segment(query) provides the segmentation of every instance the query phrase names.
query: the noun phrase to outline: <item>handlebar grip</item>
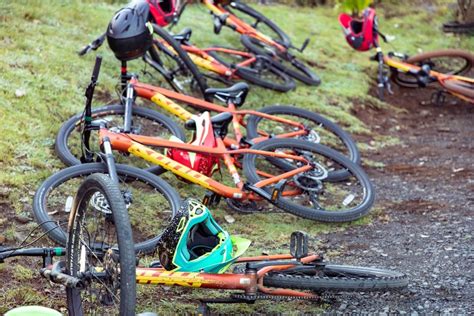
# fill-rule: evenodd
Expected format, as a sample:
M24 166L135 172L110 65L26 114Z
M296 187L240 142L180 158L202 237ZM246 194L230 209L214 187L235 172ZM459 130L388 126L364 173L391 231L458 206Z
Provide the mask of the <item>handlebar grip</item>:
M82 48L82 49L77 52L77 53L79 56L83 56L89 52L91 48L90 44L87 45Z
M91 80L95 82L96 81L97 81L101 66L102 58L102 56L98 55L97 54L94 67L92 75Z

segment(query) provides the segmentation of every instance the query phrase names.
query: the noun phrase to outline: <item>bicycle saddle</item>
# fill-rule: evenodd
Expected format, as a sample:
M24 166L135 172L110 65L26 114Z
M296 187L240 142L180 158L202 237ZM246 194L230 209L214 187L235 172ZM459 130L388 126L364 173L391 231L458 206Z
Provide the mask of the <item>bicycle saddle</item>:
M190 39L192 34L192 29L188 27L186 27L179 33L173 36L174 39L182 44L189 42Z
M233 117L231 113L227 112L223 112L211 117L211 122L213 129L217 134L221 136L225 136L226 135L228 130L228 126L232 121ZM185 128L188 130L196 130L196 121L192 119L185 121Z
M249 85L243 82L239 82L228 88L210 88L206 89L205 94L206 99L209 98L216 98L226 103L226 104L233 103L237 108L244 104L247 95L249 91Z

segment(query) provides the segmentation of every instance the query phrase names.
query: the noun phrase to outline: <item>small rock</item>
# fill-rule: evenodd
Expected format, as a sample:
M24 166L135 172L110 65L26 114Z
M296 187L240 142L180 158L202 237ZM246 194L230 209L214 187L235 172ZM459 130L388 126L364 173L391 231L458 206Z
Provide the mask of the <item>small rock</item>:
M23 89L16 89L15 92L15 96L18 98L20 98L26 95L26 91Z
M22 224L25 224L30 222L34 220L26 216L20 215L16 215L15 218L16 221Z
M344 303L340 305L339 310L345 310L347 308L347 304L345 303Z
M226 221L226 222L231 224L235 222L235 218L230 215L225 215L224 218Z

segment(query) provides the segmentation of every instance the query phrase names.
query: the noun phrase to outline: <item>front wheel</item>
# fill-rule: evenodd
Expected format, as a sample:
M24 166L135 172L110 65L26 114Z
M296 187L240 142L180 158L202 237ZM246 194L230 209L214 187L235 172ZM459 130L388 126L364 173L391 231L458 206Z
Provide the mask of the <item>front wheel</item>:
M156 244L160 238L162 230L166 227L179 208L181 201L177 192L164 180L146 171L126 165L117 164L117 172L119 179L119 187L126 204L134 234L135 248L137 252L149 253L153 251ZM33 199L33 212L36 220L51 239L61 245L67 245L67 235L65 231L72 208L72 202L77 189L89 175L96 173L107 174L107 166L102 163L92 163L73 166L62 170L54 174L44 181L38 189ZM95 195L92 201L96 214L111 214L111 209L103 195Z
M83 281L83 289L67 288L68 311L70 315L134 315L136 302L136 282L135 267L136 263L132 232L126 206L119 188L109 177L103 174L92 174L80 186L77 192L71 212L71 222L67 247L67 259L66 268L69 275L79 278ZM110 213L97 212L93 205L97 195L101 196L111 209Z
M359 291L381 291L404 288L408 285L408 280L406 275L396 271L374 268L332 264L320 264L322 265L296 267L292 269L270 273L263 277L263 284L271 287L309 290L317 292L334 291L342 292Z
M312 169L286 179L286 183L283 187L279 185L279 194L273 203L280 208L295 215L314 220L329 222L342 222L355 220L368 213L374 202L375 195L370 180L361 167L355 164L341 154L325 146L296 139L268 139L251 147L252 149L304 157L311 164ZM254 184L266 179L277 177L284 173L305 166L301 161L289 158L278 158L264 155L246 154L243 160L243 169L249 183ZM344 181L340 181L334 173L344 169L349 175ZM276 187L272 185L267 185L262 188L273 196Z

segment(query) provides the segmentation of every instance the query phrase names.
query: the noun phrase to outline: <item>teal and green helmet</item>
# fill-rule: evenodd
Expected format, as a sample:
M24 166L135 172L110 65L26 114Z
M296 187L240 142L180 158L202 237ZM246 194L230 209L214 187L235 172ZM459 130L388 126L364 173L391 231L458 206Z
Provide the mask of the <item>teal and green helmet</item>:
M249 247L250 241L236 236L232 237L216 223L207 207L195 199L186 199L179 210L163 233L157 247L160 263L167 270L190 272L223 273L229 266L234 261Z

